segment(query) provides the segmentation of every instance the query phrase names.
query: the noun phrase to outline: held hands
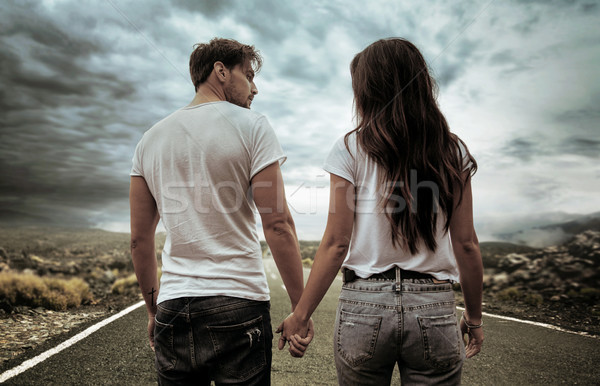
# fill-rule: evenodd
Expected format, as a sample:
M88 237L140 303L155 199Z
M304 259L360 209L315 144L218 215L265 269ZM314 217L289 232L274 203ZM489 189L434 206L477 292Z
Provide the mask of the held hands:
M305 351L312 340L314 336L314 327L312 319L310 319L306 322L301 321L292 313L280 324L275 333L282 333L278 343L278 349L281 350L285 347L287 341L289 344L289 351L292 357L300 358L304 356Z
M483 323L476 325L469 323L466 319L464 313L460 320L460 328L463 336L463 340L465 339L465 335L467 335L467 340L465 341L466 347L466 358L470 358L474 356L480 352L484 338L483 328L482 330Z

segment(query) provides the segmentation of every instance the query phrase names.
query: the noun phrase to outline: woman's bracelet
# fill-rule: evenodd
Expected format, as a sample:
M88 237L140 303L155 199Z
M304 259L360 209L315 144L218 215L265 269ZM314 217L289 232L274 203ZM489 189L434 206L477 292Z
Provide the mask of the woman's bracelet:
M481 321L481 323L477 325L471 325L467 320L465 316L465 312L463 310L462 314L462 318L467 328L471 329L475 329L480 328L483 326L483 321Z

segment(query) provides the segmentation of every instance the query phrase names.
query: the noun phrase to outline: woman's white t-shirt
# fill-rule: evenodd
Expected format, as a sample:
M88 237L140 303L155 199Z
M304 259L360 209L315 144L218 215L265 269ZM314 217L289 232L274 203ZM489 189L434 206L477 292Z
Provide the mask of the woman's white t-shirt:
M341 267L354 270L358 276L365 278L373 274L384 272L395 266L408 270L430 274L440 280L459 281L458 269L452 247L449 232L444 232L445 216L439 214L436 233L437 248L435 253L425 247L423 243L418 244L418 253L414 255L407 250L393 245L391 237L391 229L389 221L380 205L381 195L377 188L377 175L378 165L363 152L357 148L356 133L354 132L347 138L350 151L346 148L343 137L337 140L327 158L323 167L328 172L334 174L347 180L355 186L355 217L350 249ZM427 184L419 185L419 189L428 189Z

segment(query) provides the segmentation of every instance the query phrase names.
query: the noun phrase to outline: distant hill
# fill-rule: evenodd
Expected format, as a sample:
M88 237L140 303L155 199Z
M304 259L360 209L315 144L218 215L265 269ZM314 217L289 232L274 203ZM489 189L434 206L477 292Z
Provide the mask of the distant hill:
M507 242L480 242L480 250L481 250L484 268L498 268L498 262L501 257L511 253L527 253L536 250L535 248L524 245L515 244Z
M43 215L35 213L28 213L17 210L9 209L0 209L0 226L10 227L33 226L40 226L64 228L66 223L68 226L74 228L92 228L93 225L87 218L66 217L62 215L51 215L47 213Z
M0 224L13 225L13 226L32 225L48 225L53 223L52 219L42 216L29 214L9 209L0 209Z
M129 250L130 236L126 233L119 233L111 232L99 229L34 225L24 226L12 226L0 225L0 247L2 247L8 252L12 252L17 253L23 250L34 254L38 253L43 255L45 253L52 250L70 248L75 250L92 249L104 250L120 249Z
M525 245L533 247L541 248L553 245L559 245L568 241L578 234L587 230L600 231L600 212L596 212L588 215L582 215L575 219L570 221L559 223L553 223L520 230L513 232L498 234L497 236L501 239L514 244Z
M498 268L498 262L501 257L511 253L529 253L537 250L538 249L529 246L499 241L492 241L490 242L481 242L480 247L485 268ZM314 241L300 240L299 242L302 258L306 258L313 259L320 243L320 241ZM261 241L261 245L264 253L268 248L268 247L265 241Z
M584 216L578 219L562 223L556 224L552 224L541 227L538 228L542 229L560 229L569 234L574 235L583 232L587 230L591 230L600 231L600 212L596 212L591 214Z
M320 243L320 241L299 240L299 243L301 254L302 259L314 259L317 250ZM268 244L264 241L260 241L264 257L266 251L268 250Z

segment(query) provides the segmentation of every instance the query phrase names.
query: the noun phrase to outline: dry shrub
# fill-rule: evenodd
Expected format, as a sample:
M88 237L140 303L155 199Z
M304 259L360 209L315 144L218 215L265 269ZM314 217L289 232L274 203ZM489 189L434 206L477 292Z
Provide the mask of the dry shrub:
M303 258L302 261L303 266L308 268L312 268L313 263L313 259L307 258Z
M130 276L116 280L113 284L110 291L114 294L135 294L138 289L138 285L137 278L135 274L131 274Z
M43 307L48 309L60 311L65 310L70 307L77 307L83 303L92 301L92 297L88 285L81 278L74 278L67 280L55 278L44 278L31 274L22 274L7 272L0 272L0 299L5 299L13 306Z
M585 287L580 290L580 295L584 297L588 300L596 300L600 299L600 289L596 288Z
M117 279L113 284L111 288L111 293L119 295L134 295L139 293L139 288L137 278L135 274L132 274L124 278ZM157 270L157 276L160 282L160 279L162 272L159 267Z
M69 280L65 280L53 278L44 278L48 286L53 292L61 294L66 300L67 307L76 307L83 303L91 301L92 297L88 285L81 278L73 278Z
M510 287L500 291L497 293L497 297L501 300L508 301L514 301L519 299L523 297L522 293L518 288L514 287Z
M532 293L528 293L524 298L524 302L529 305L537 307L543 304L543 298L540 294Z

